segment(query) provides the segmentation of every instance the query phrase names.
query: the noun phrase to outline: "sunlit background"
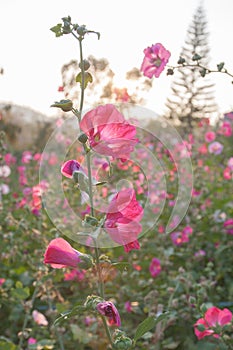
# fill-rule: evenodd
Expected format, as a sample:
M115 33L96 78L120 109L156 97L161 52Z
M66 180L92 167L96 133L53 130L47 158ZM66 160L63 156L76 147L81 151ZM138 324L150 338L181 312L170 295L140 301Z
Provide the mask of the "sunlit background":
M58 23L62 17L70 15L74 23L85 24L87 28L101 32L100 40L94 35L88 36L84 42L84 56L92 55L98 58L107 58L114 73L116 86L123 87L127 84L125 77L125 73L134 67L140 67L143 57L143 49L155 43L160 42L172 53L170 64L175 66L184 42L189 24L196 9L200 4L200 0L184 0L168 1L146 0L138 2L130 0L124 1L91 0L87 1L71 0L64 1L58 0L0 0L0 7L1 18L0 25L0 41L1 45L0 68L4 68L4 74L0 76L0 102L7 102L27 106L49 115L55 112L49 107L54 101L62 97L58 92L58 87L61 83L61 66L73 59L78 59L79 52L77 42L70 36L57 38L49 29ZM233 23L232 19L233 7L233 0L203 0L203 4L208 22L207 28L210 34L209 39L211 62L211 67L215 69L217 63L224 61L229 71L233 72L233 63L232 56L233 52L232 41ZM164 71L159 79L154 79L153 87L147 97L147 107L158 113L162 113L166 99L169 95L172 78ZM221 112L231 111L233 107L231 78L223 74L212 74L211 78L216 83L216 101Z

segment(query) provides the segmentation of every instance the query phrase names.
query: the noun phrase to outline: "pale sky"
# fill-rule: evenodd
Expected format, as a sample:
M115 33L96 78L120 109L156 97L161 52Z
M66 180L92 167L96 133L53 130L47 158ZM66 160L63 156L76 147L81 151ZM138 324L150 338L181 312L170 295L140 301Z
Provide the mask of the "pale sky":
M49 29L61 21L61 18L70 15L74 23L85 24L90 29L102 33L99 41L95 35L89 35L84 41L84 56L92 55L98 58L107 58L115 74L119 87L124 87L125 73L134 67L140 68L143 57L143 49L160 41L171 53L170 64L175 65L186 36L187 30L195 11L201 0L145 0L141 1L129 0L65 0L0 0L0 42L1 48L0 65L4 70L4 75L0 77L0 102L7 102L27 106L46 114L53 114L55 110L49 107L54 101L64 97L56 91L61 83L61 68L63 64L79 57L78 42L71 36L56 37ZM224 61L227 69L233 73L233 48L232 44L233 24L232 18L233 10L233 0L203 0L208 23L211 63L211 67L215 69L217 63ZM158 113L163 113L165 100L170 94L170 88L172 80L164 71L159 79L154 79L153 87L148 97L147 107ZM216 101L222 113L233 109L233 87L230 77L222 74L212 74L212 79L216 84Z

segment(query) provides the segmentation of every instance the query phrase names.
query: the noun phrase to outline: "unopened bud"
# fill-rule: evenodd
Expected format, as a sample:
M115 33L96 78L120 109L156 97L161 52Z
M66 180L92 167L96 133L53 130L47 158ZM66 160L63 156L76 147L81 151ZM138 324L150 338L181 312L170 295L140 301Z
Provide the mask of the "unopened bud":
M68 99L69 100L60 100L59 102L55 102L55 103L51 105L51 107L55 107L60 108L65 112L71 111L73 107L73 103L72 101Z
M114 343L114 347L117 349L126 350L131 348L132 344L132 340L130 338L126 337L121 337L121 339L117 339Z
M81 133L78 138L79 141L83 144L85 144L88 139L87 135L85 133Z
M79 267L86 270L87 269L88 269L94 266L93 260L91 256L87 254L80 254L79 257L81 261L78 264Z
M82 66L85 71L86 71L90 68L90 64L88 60L84 59L83 61L83 65L80 61L79 66L79 68L82 69Z

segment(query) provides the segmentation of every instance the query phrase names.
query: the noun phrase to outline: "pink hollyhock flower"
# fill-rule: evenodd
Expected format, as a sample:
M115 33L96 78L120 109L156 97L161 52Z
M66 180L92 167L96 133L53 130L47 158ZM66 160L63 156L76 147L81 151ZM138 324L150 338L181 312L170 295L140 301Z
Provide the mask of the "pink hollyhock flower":
M81 261L80 257L81 253L74 249L72 247L68 242L61 238L56 238L51 241L48 246L44 255L44 262L45 264L49 264L54 268L73 267L77 267L77 266Z
M62 175L63 175L68 178L73 178L73 173L77 171L80 171L81 166L78 161L74 160L68 160L62 165L61 170Z
M11 174L11 170L9 166L7 165L4 165L0 166L0 177L5 177L5 178L9 176Z
M124 251L127 253L131 251L132 250L138 250L140 249L140 245L138 241L138 240L131 242L124 245Z
M7 280L4 278L0 278L0 286L2 286L2 284Z
M161 270L161 264L159 259L155 258L153 258L150 264L149 269L150 273L153 278L157 277L160 274Z
M222 327L232 322L232 314L230 310L226 309L226 308L222 310L216 307L210 307L206 312L204 316L204 318L200 318L194 325L194 330L195 334L199 340L207 336L213 335L214 337L218 338L219 336L220 335L216 333L216 327ZM205 329L203 331L198 329L198 325L202 325Z
M226 118L230 120L233 120L233 112L229 112L224 114L224 118Z
M209 143L208 149L209 153L212 153L216 155L222 154L221 153L223 149L223 145L217 141L214 142L213 141L210 145Z
M28 345L35 344L37 343L37 340L35 338L31 337L28 339Z
M128 188L129 189L124 189L117 193L113 198L108 207L107 212L105 224L104 226L107 231L112 239L116 242L120 244L125 246L126 251L133 249L139 249L138 245L137 238L142 229L142 228L139 222L143 215L143 209L136 199L136 195L134 189Z
M198 153L202 154L206 154L208 151L206 144L204 144L198 148Z
M64 281L73 281L73 280L81 282L79 281L82 281L85 277L85 271L81 270L79 270L75 269L71 271L64 274Z
M125 306L124 304L125 309L128 313L132 312L132 306L130 301L125 302Z
M122 114L118 111L114 105L110 104L105 104L107 105L102 105L86 113L82 119L80 125L80 127L84 133L88 136L90 145L97 153L109 156L116 158L127 159L137 143L138 143L138 139L135 138L136 132L136 128L132 125L127 122Z
M229 169L233 171L233 157L232 157L228 160L227 164L228 168L231 168Z
M22 157L21 162L24 164L26 164L31 163L29 162L33 159L32 154L30 151L24 151L22 155Z
M121 325L121 321L119 313L115 306L112 302L105 301L97 304L96 308L98 312L102 315L107 317L109 325L114 326L120 327Z
M216 137L215 132L209 131L210 132L206 132L205 136L205 140L206 142L210 142L214 141Z
M172 232L171 235L171 239L174 244L178 246L182 245L181 244L189 242L189 235L185 232L181 231L183 232Z
M232 134L232 129L231 124L227 121L225 121L221 126L218 132L218 133L227 137L230 137Z
M39 325L46 326L48 325L48 321L47 320L43 314L36 310L33 310L32 315L33 318L35 322Z
M148 47L143 51L145 55L140 69L146 77L151 78L154 76L158 78L168 62L171 55L171 53L167 50L165 48L161 43L156 43L158 44L155 44L150 47Z
M10 189L8 185L3 183L1 184L0 185L0 190L1 194L5 195L9 193L10 191Z
M226 167L223 172L223 175L224 179L229 180L231 180L233 177L233 170L232 170L228 167Z
M227 219L224 223L224 225L223 223L224 228L226 228L226 232L229 234L232 234L233 236L233 218L229 218L231 219Z
M6 165L10 166L11 165L15 164L17 159L15 159L17 158L10 153L6 153L8 154L5 154L4 159L6 163Z

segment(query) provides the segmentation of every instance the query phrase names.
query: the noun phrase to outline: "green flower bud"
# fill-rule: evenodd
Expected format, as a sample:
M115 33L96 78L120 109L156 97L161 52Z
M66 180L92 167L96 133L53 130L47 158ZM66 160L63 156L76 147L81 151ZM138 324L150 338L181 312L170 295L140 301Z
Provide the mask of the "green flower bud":
M197 329L201 332L205 331L206 329L206 327L202 324L198 324L197 327Z
M97 226L99 222L98 221L95 217L89 215L85 215L85 221L89 224L93 226Z
M69 100L60 100L59 102L55 102L55 103L51 105L51 107L55 107L60 108L65 112L71 111L73 107L73 103L72 101L68 99Z
M87 30L85 25L80 25L82 26L78 26L76 30L77 32L80 36L84 36L86 34Z
M79 141L83 144L85 144L88 139L87 135L85 133L81 133L78 138Z
M94 264L93 260L91 256L87 254L80 254L79 257L81 261L79 262L78 266L83 269L88 269L94 266Z
M84 304L85 307L89 309L94 310L96 311L96 307L98 303L100 303L104 301L104 299L98 296L93 295L89 295L91 296L88 296Z
M84 59L83 62L83 67L86 72L90 67L90 64L88 60ZM79 68L82 69L82 65L80 61L79 66Z
M126 337L120 337L122 338L118 339L114 342L114 346L116 349L125 350L130 349L130 348L132 345L132 340L130 338Z
M174 70L170 68L168 69L167 70L167 75L173 75L174 74Z

